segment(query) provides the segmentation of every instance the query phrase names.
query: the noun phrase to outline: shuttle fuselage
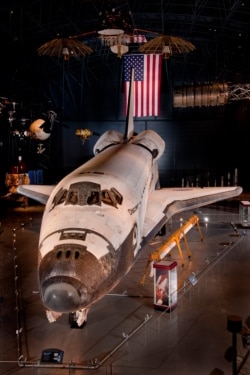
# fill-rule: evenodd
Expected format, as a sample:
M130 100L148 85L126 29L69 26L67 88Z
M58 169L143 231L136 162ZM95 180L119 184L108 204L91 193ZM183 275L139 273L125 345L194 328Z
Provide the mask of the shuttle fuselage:
M76 311L87 308L103 296L114 287L129 270L140 248L147 205L148 196L158 183L157 160L164 150L164 142L156 132L148 130L141 133L125 143L114 143L114 136L108 132L100 139L95 148L96 156L67 176L56 186L46 205L41 226L39 245L39 283L42 301L49 310L63 313ZM103 151L98 147L104 147Z

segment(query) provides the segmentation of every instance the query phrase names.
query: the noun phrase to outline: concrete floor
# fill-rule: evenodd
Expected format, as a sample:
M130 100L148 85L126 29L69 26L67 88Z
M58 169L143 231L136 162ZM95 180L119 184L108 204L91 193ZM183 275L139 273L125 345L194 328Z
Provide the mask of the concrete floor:
M182 244L185 262L183 266L176 246L168 259L177 261L178 281L178 306L171 312L155 310L153 303L153 280L147 275L143 286L140 282L145 270L149 254L158 248L167 237L180 226L180 219L187 220L194 212L188 212L174 217L165 237L156 238L141 254L132 270L114 290L91 308L87 323L83 329L70 328L67 314L54 323L48 323L38 292L36 268L37 260L37 246L43 207L39 205L31 205L24 207L13 205L2 212L0 246L0 325L0 374L41 375L75 374L158 375L209 375L233 374L233 365L225 354L232 343L232 333L227 330L228 318L235 315L241 318L244 327L250 313L250 251L249 228L243 231L239 226L238 204L227 203L201 208L198 213L202 233L205 238L202 242L196 226L186 235L192 256L189 260ZM243 347L241 333L237 334L237 374L250 374L250 362L248 348ZM61 349L64 355L62 364L41 363L43 349ZM194 285L190 284L189 277L194 273L198 282Z

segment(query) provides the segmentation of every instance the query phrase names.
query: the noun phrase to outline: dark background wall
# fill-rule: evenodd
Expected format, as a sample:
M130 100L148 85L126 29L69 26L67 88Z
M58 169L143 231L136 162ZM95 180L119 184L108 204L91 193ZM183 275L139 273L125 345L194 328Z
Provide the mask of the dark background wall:
M122 63L119 59L111 66L98 70L97 79L92 77L92 84L88 86L85 75L82 97L82 89L71 91L72 87L68 86L68 79L62 76L66 86L64 90L54 88L61 81L56 74L51 77L44 76L45 93L49 91L48 97L41 90L42 96L40 103L35 95L37 106L33 101L31 106L22 103L21 97L16 106L15 119L11 125L9 121L9 110L12 104L3 110L1 116L1 171L3 181L6 172L21 152L30 169L44 169L45 182L53 182L60 178L68 172L93 156L92 150L98 135L93 135L83 143L75 134L76 128L88 128L93 132L100 135L108 129L115 129L123 132L125 127L124 98L122 75ZM250 180L248 176L246 162L248 157L250 105L248 100L237 101L218 106L177 108L173 108L173 94L165 68L163 66L160 115L156 118L135 118L135 130L139 132L145 129L152 129L159 133L166 143L166 149L159 163L161 181L164 186L174 185L179 186L183 183L196 184L197 180L203 185L221 184L221 176L224 176L224 183L227 183L228 172L231 176L230 184L234 183L232 178L236 167L238 169L239 183L246 189L250 189ZM35 120L42 117L48 108L55 110L58 116L48 141L44 142L45 152L41 155L37 153L37 147L39 142L29 138L16 136L11 130L20 127L20 122L23 117L27 118L25 129ZM81 110L75 116L74 101Z
M145 129L151 129L159 133L166 143L166 149L159 163L159 167L162 184L166 186L180 186L183 179L190 184L196 184L197 180L203 185L220 185L222 175L224 179L224 184L228 184L228 173L230 173L230 184L234 184L233 177L236 167L238 171L239 183L248 188L249 180L245 165L249 139L249 130L246 117L249 110L242 114L243 109L239 105L232 109L230 104L223 108L212 108L202 109L203 114L198 113L202 110L191 109L189 113L177 113L172 119L140 120L135 119L135 131L139 132ZM97 135L93 135L83 143L74 133L77 128L86 127L97 133L101 134L108 129L117 129L122 132L125 126L125 121L117 120L118 121L88 122L67 122L68 128L62 127L62 152L64 169L70 170L93 156L93 147L98 137ZM234 129L237 123L238 131ZM235 111L240 118L236 118Z
M148 40L163 32L192 42L197 49L189 53L174 54L163 62L161 86L161 111L157 118L135 118L136 132L146 129L155 129L166 141L166 150L159 163L162 185L181 185L183 181L196 184L197 177L200 184L220 184L221 176L233 176L234 170L238 168L239 182L245 190L250 190L250 180L247 166L249 143L250 88L246 89L244 98L218 106L177 108L173 107L173 92L177 85L196 85L212 82L223 82L245 88L250 81L250 61L249 42L250 28L248 3L237 2L232 9L230 2L207 1L202 3L167 1L103 1L73 0L69 1L47 0L10 1L2 0L0 7L0 38L2 49L0 79L0 182L4 186L5 174L21 152L30 169L43 169L46 182L53 182L92 156L92 149L98 135L94 135L83 143L75 134L76 128L87 128L99 135L110 128L123 131L125 124L123 108L124 93L123 88L123 59L112 53L109 47L102 44L96 31L100 29L100 14L114 8L131 15L131 26L144 31ZM78 35L77 39L91 47L94 51L91 55L64 61L62 56L38 56L37 50L43 44L55 38ZM28 137L21 137L14 130L27 130L33 121L44 117L49 109L58 113L49 141L44 142L45 151L41 154L37 153L38 142ZM16 103L13 124L9 120L14 102ZM129 53L138 51L138 45L130 46ZM20 124L22 119L26 119L24 127Z

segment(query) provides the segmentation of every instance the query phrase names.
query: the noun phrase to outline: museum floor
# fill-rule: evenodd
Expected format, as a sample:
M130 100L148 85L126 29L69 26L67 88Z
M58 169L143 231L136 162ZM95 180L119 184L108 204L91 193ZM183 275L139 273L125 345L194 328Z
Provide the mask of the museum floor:
M154 309L153 300L153 280L147 275L143 286L140 282L144 273L149 254L157 249L170 234L180 227L181 219L186 220L194 213L190 212L174 217L165 236L156 238L141 254L133 268L118 287L91 308L86 325L81 329L70 328L67 314L53 323L49 323L39 298L36 272L38 239L43 207L39 205L7 204L1 209L0 262L0 374L41 375L75 374L155 375L228 375L233 373L233 364L229 349L232 345L232 333L227 330L228 319L235 316L241 318L244 330L250 320L250 248L249 229L242 229L239 224L238 204L234 200L202 208L197 212L203 237L203 242L197 227L192 228L186 236L192 256L188 259L185 244L181 245L185 261L183 266L177 247L173 248L168 259L177 261L178 285L178 300L176 309L169 312ZM242 332L236 335L237 353L237 374L250 374L250 361L248 347L243 347ZM41 363L41 354L46 349L59 349L64 353L62 364ZM194 276L196 283L192 283L190 276Z

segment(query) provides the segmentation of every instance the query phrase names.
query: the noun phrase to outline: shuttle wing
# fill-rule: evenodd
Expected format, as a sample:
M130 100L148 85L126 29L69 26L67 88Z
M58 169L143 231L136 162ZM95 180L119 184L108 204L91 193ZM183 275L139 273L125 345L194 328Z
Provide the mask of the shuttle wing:
M55 185L21 185L17 187L17 192L27 197L39 202L43 204L46 204L49 197L54 189Z
M179 212L191 210L203 206L219 201L231 198L239 195L242 191L241 187L207 187L203 188L164 188L154 191L150 194L147 206L146 216L144 226L144 231L143 236L144 240L149 239L156 235L165 223L175 214Z

